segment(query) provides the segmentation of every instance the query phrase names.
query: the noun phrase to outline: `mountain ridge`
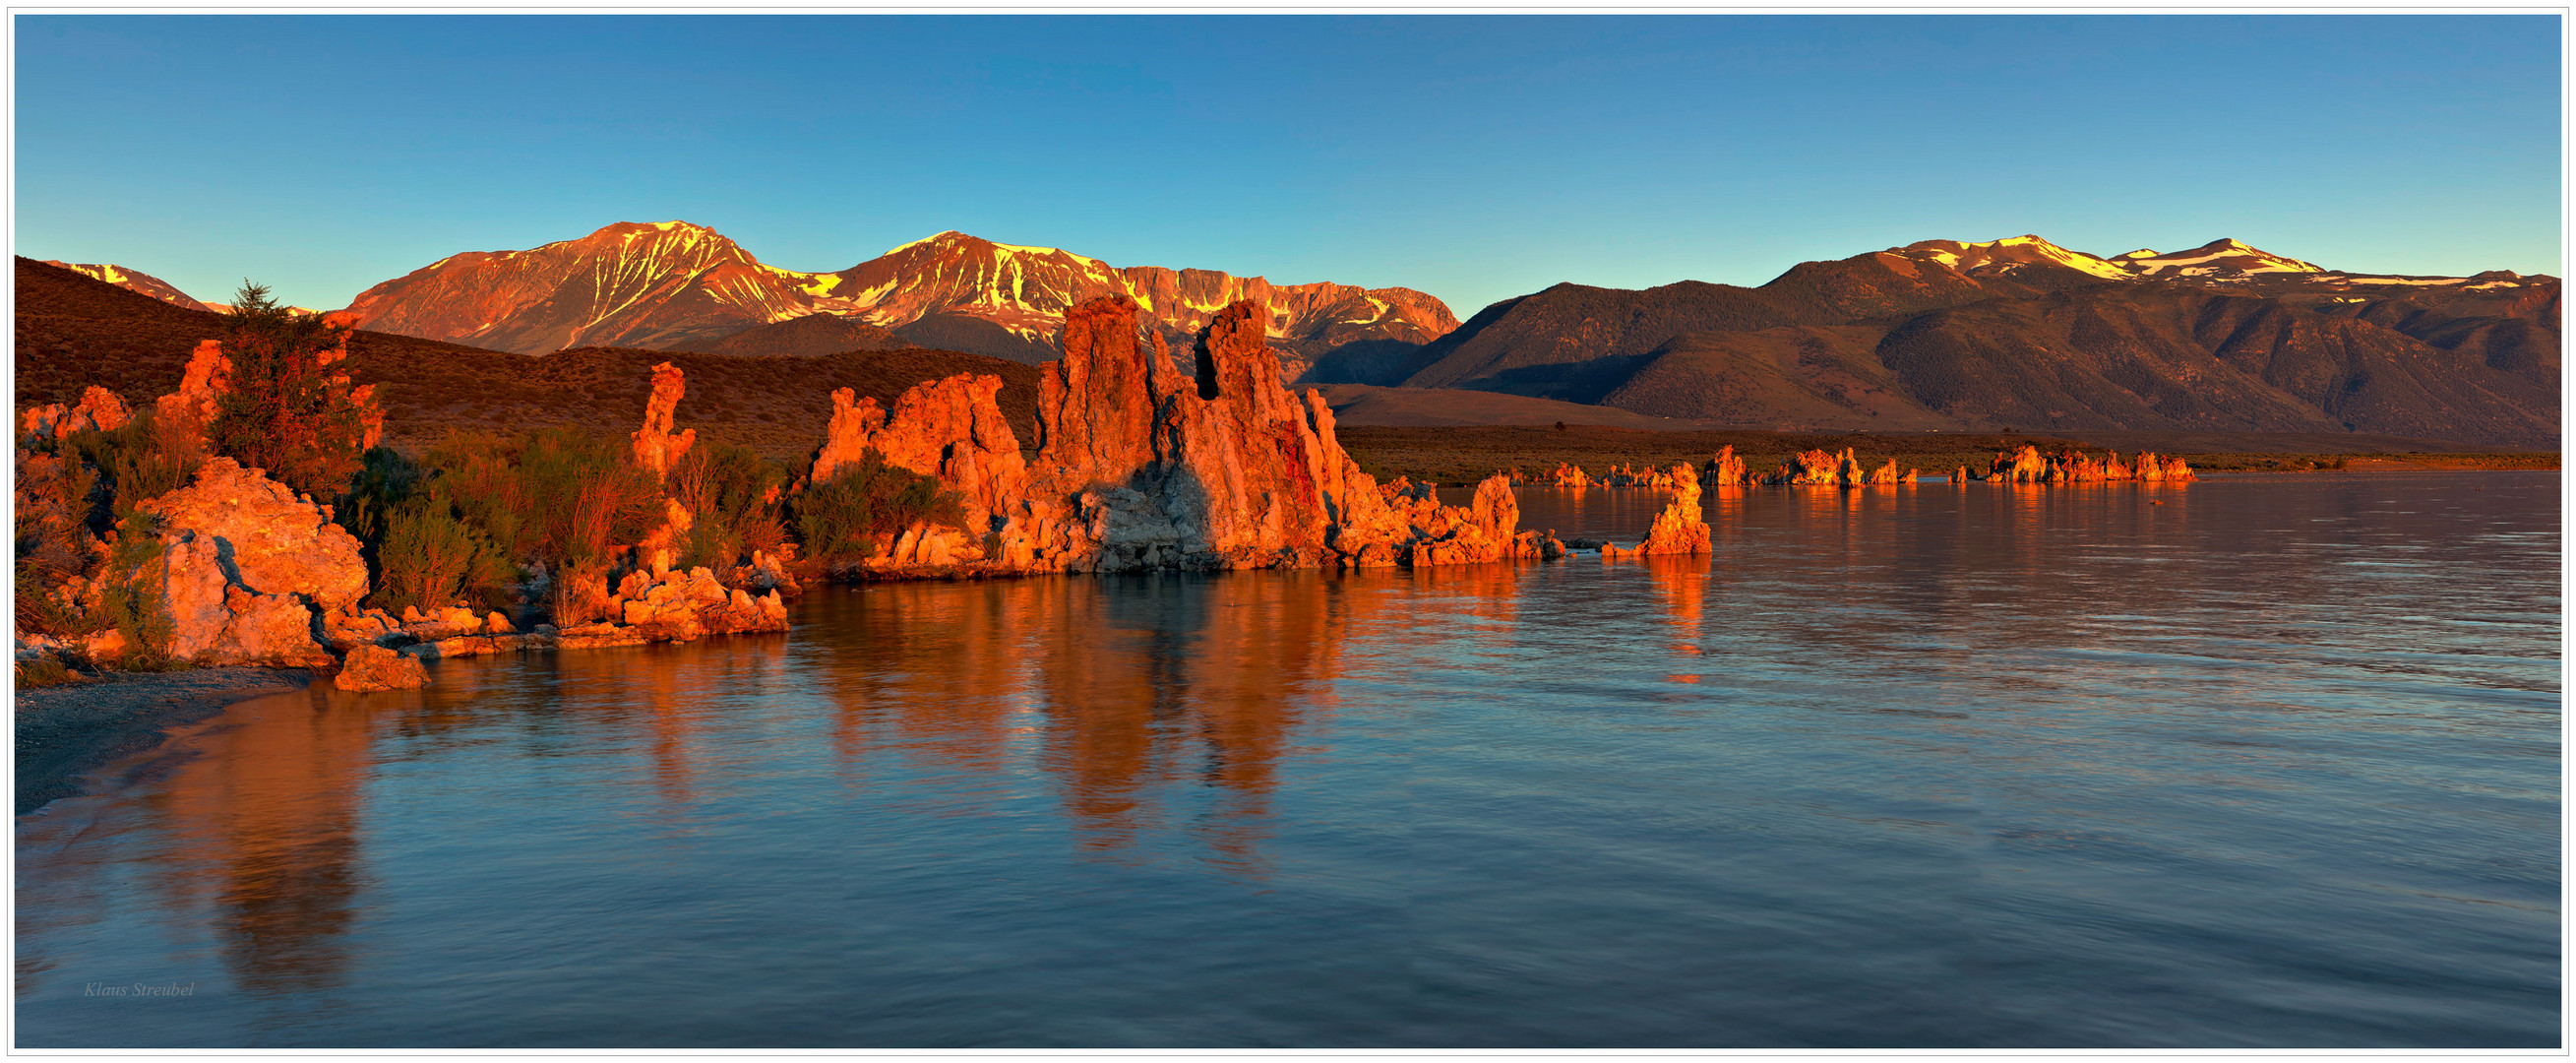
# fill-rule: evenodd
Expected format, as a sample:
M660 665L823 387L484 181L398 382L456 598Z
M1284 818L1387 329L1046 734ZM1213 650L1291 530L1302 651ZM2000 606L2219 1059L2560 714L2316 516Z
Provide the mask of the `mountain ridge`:
M579 238L522 250L454 254L362 292L348 307L364 327L535 354L581 345L691 347L822 312L899 332L923 322L925 333L993 348L989 353L1027 361L1050 349L1067 308L1107 293L1132 297L1174 338L1193 335L1222 307L1244 297L1269 307L1268 337L1298 365L1352 343L1423 343L1456 327L1457 320L1440 300L1409 288L1365 288L1331 282L1287 285L1210 270L1141 266L1119 267L1062 249L998 243L951 230L900 245L845 270L809 273L767 265L709 227L677 222L612 224Z

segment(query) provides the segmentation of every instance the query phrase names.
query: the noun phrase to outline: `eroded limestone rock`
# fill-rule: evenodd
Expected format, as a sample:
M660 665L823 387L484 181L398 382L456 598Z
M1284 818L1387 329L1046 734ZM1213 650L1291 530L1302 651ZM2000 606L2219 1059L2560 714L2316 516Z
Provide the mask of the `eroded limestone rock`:
M834 412L810 477L818 484L846 465L856 465L865 449L877 449L888 463L937 478L945 489L956 491L964 504L970 528L979 535L1025 493L1028 475L1018 440L995 402L1003 382L996 375L960 374L908 388L890 411L846 388L833 392Z
M333 679L334 686L346 691L371 691L418 688L427 684L428 676L419 658L374 645L366 645L352 649L342 661L341 670Z
M199 468L191 485L142 503L137 510L160 517L166 534L194 533L218 553L228 581L260 594L291 594L323 609L337 609L357 601L368 593L367 571L355 537L332 522L330 506L318 504L254 469L245 469L229 457L215 457Z
M671 363L663 362L653 367L652 388L647 404L643 426L632 435L633 452L638 463L658 474L664 473L686 453L694 443L694 428L673 433L676 406L685 394L684 372Z
M1638 552L1647 555L1678 554L1705 554L1711 551L1711 534L1702 510L1702 491L1697 477L1686 462L1673 466L1674 497L1656 517Z

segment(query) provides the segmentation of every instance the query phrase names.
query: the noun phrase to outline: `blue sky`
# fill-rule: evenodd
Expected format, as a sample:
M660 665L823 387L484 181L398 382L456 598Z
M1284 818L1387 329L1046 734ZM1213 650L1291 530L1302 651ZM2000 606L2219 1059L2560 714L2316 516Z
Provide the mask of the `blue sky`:
M701 222L779 267L833 271L940 229L1069 249L1110 261L1428 290L1465 317L1484 304L1565 281L1634 288L1687 279L1758 285L1793 264L1932 238L1988 239L2031 232L2095 254L2189 247L2224 236L2343 270L2455 274L2494 268L2561 274L2559 28L2555 16L1011 17L85 16L16 17L15 252L31 257L122 263L214 299L251 276L301 306L339 307L364 288L458 251L525 248L623 220Z

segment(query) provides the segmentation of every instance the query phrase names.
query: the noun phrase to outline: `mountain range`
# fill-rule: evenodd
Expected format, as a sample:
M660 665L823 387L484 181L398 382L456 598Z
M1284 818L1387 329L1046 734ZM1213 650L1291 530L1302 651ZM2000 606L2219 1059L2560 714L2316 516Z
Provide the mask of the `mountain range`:
M534 355L581 345L703 350L725 342L733 349L799 349L818 329L798 320L823 314L890 332L904 342L1036 362L1056 357L1055 336L1066 309L1099 295L1129 295L1175 339L1193 336L1218 308L1247 297L1269 307L1272 343L1298 364L1354 343L1419 345L1456 327L1456 317L1436 298L1405 288L1369 289L1327 282L1285 286L1217 271L1143 266L1120 268L1060 249L1003 244L946 231L837 272L802 272L765 265L730 239L700 225L673 222L613 224L583 237L524 250L456 254L362 292L348 307L363 327Z
M1064 310L1097 295L1128 295L1179 348L1227 302L1251 297L1270 309L1269 338L1294 382L1481 391L1619 408L1636 414L1751 427L1811 430L2048 430L2362 432L2521 446L2558 442L2559 279L2497 271L2460 278L2342 272L2224 239L2183 251L2094 256L2030 235L1986 242L1930 240L1838 260L1800 263L1759 288L1686 281L1637 291L1564 284L1490 305L1461 325L1438 299L1412 289L1270 282L1206 270L1114 266L1060 249L1001 244L947 231L833 274L765 266L720 233L684 222L622 223L532 250L460 253L366 290L349 306L363 328L531 355L589 346L805 357L849 351L939 348L1033 363L1053 359ZM70 267L181 306L204 307L164 283L122 266Z
M2509 445L2555 445L2559 434L2560 280L2495 271L2461 279L2342 273L2224 239L2177 254L2143 250L2105 259L2026 236L1985 243L1929 241L1834 261L1801 263L1758 289L1689 281L1636 291L1565 284L1496 304L1401 360L1322 360L1307 375L1316 382L1487 390L1759 427L1807 429L2366 432Z

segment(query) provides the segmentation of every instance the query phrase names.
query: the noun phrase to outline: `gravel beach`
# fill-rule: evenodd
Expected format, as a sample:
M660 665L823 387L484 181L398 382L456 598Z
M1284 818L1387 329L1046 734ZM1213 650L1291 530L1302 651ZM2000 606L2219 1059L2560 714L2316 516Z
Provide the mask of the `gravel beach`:
M150 748L163 740L165 728L202 720L234 703L256 697L293 691L309 685L314 675L303 670L225 667L156 673L104 673L99 678L16 692L16 812L22 816L50 801L83 792L75 776L111 761Z

